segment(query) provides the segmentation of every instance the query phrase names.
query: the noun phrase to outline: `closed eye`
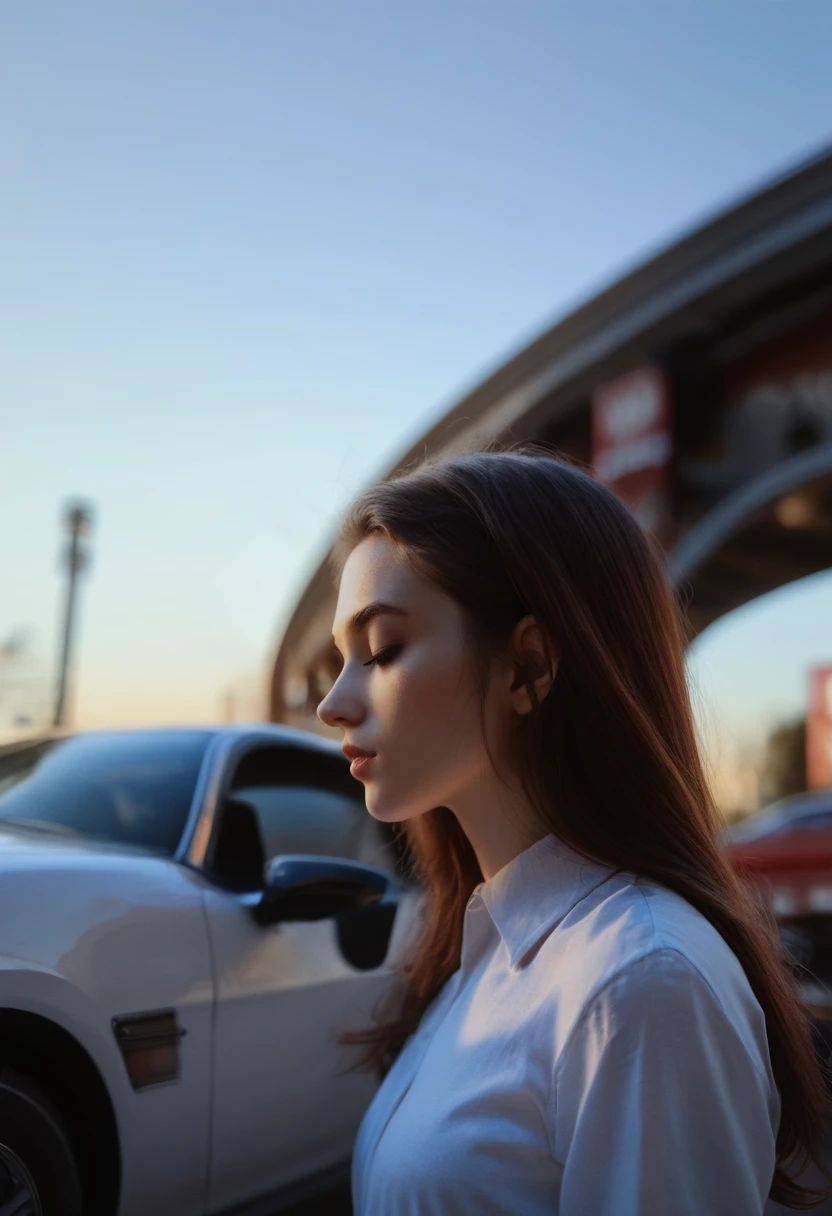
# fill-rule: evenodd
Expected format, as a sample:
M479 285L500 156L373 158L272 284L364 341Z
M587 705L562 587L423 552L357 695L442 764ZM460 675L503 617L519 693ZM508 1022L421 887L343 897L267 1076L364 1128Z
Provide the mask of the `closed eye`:
M379 651L363 664L365 667L372 666L384 667L395 659L403 648L401 644L393 644Z

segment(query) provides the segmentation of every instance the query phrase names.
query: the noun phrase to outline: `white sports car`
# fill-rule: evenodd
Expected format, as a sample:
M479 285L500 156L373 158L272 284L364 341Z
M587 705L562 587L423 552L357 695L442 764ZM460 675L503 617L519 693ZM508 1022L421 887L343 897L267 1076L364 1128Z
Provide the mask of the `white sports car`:
M394 848L384 829L364 811L362 792L336 745L303 732L267 727L141 731L70 736L0 753L0 1216L203 1216L207 1213L270 1212L343 1183L355 1134L376 1082L365 1073L347 1071L355 1050L338 1045L340 1031L363 1024L391 978L419 909L419 894L402 880Z

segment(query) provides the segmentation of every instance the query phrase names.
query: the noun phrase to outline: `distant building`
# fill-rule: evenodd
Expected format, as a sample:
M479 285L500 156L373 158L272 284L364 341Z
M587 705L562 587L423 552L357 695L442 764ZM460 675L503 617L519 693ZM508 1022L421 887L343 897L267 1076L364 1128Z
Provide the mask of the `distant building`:
M500 438L542 440L567 458L594 469L663 540L672 577L684 587L692 632L700 631L724 613L780 585L830 566L832 545L832 151L756 193L665 250L561 320L491 375L414 444L390 472ZM314 709L328 686L327 661L335 590L325 561L302 590L279 645L272 676L270 712L272 719L321 730Z
M50 688L42 665L29 649L23 639L11 638L0 644L0 744L20 738L44 729L49 724L50 702Z
M760 804L760 755L735 740L724 740L718 750L713 750L708 756L711 789L717 805L729 821L740 819L757 810Z
M832 665L828 664L811 669L808 674L808 697L806 727L806 766L807 788L812 789L832 788ZM832 622L830 622L830 634L832 634Z

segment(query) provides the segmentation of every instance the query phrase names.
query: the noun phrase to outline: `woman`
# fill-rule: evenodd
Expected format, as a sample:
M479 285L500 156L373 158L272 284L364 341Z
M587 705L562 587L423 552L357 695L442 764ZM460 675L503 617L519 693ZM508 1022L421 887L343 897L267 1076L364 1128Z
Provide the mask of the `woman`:
M585 1216L761 1216L767 1197L806 1208L819 1198L793 1179L822 1136L827 1102L808 1023L778 946L775 929L732 872L718 846L715 814L695 742L675 604L659 558L626 510L593 479L544 455L530 451L469 455L420 469L369 491L355 506L344 530L345 553L333 633L341 673L317 711L325 724L342 729L353 772L365 785L368 812L386 823L401 824L426 890L426 922L397 1004L380 1023L356 1036L385 1078L362 1125L354 1157L353 1185L356 1216L451 1216L456 1213Z

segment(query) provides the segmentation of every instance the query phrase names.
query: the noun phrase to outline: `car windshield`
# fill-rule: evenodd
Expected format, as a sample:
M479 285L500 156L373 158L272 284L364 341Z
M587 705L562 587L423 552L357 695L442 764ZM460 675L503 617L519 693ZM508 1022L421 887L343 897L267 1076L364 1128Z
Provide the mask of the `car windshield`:
M81 735L32 748L30 752L0 770L0 823L21 830L103 841L171 856L178 847L190 808L201 763L211 736L209 731L172 731Z

